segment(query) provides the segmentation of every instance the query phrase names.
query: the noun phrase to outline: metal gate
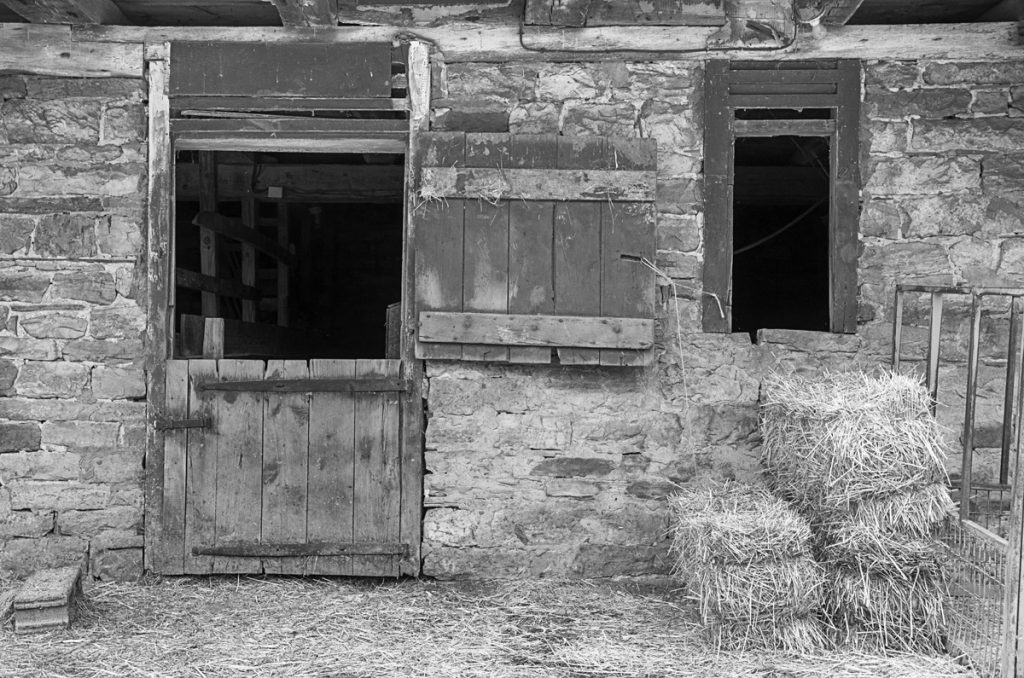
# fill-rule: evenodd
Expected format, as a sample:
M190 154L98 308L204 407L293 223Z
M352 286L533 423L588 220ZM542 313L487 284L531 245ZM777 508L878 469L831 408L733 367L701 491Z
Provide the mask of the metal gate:
M256 573L394 576L414 568L410 526L402 524L404 502L419 501L418 493L409 496L416 483L403 481L403 473L418 472L414 464L402 464L402 402L408 390L400 360L168 360L166 371L166 410L157 425L164 430L164 479L161 552L163 573Z

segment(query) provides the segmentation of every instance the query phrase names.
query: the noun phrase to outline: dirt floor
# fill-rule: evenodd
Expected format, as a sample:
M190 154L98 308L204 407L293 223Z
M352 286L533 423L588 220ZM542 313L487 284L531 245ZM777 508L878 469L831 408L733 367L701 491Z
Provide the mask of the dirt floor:
M404 676L494 677L660 677L757 676L766 678L911 676L918 678L973 675L947 658L901 655L885 657L855 653L797 656L765 652L716 652L706 643L692 602L671 585L543 581L488 583L393 582L284 578L154 578L138 584L97 584L89 586L72 630L22 636L11 633L9 622L0 632L0 677L190 676L330 676L340 678Z

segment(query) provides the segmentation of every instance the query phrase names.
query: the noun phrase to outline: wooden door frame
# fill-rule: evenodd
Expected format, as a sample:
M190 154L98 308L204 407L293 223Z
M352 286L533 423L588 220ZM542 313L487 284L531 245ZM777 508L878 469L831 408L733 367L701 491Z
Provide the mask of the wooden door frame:
M172 333L168 332L168 303L171 281L172 230L174 223L174 148L171 137L170 103L168 95L170 43L146 44L145 61L149 93L148 126L148 193L145 258L147 318L146 338L147 422L144 493L144 567L152 571L164 538L164 491L166 478L184 479L185 467L165 468L163 432L155 425L166 406L165 365L171 354ZM402 249L402 325L400 355L410 389L402 403L401 460L402 468L401 539L410 545L408 556L399 564L401 575L419 575L422 522L423 431L422 400L423 364L415 359L414 256L415 252L412 213L415 206L414 191L418 161L416 154L418 134L429 130L430 67L428 45L415 41L409 43L407 68L409 113L408 133L404 145L369 149L356 138L322 140L312 134L307 138L266 140L266 150L306 152L399 152L405 155L404 235ZM209 150L239 146L228 133L222 138L204 139L201 144L189 143L182 147Z

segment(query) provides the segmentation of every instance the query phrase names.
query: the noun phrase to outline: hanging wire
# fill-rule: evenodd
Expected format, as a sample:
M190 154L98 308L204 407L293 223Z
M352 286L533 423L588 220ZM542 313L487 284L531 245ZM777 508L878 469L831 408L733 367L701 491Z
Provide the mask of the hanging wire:
M741 254L755 248L776 237L793 226L797 224L815 209L827 200L827 196L821 198L792 220L780 228L766 236L754 242L739 249L734 250L733 255Z

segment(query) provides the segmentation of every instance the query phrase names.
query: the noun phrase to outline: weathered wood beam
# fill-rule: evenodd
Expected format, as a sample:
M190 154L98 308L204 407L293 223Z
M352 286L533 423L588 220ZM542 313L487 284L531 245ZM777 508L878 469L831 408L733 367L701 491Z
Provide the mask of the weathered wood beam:
M112 0L2 0L10 9L32 23L59 24L129 24L128 19Z
M755 60L800 60L812 58L918 58L1019 59L1016 22L909 25L861 25L833 27L822 40L812 40L802 34L794 47L783 52L764 50L703 51L707 37L715 30L709 27L647 26L558 29L527 27L521 39L517 25L455 22L435 26L413 27L391 26L348 26L326 29L238 27L152 27L76 26L70 31L76 41L117 42L217 41L264 42L362 42L389 41L403 37L421 39L435 44L447 63L495 60L522 61L579 60L579 52L587 51L588 61L652 60L658 52L701 61L709 56ZM0 38L0 57L20 51L9 49ZM640 46L647 52L630 55L627 51ZM699 51L679 54L690 47Z
M424 199L453 198L496 200L529 200L654 201L656 188L656 173L652 171L610 170L553 170L447 167L422 167L419 194Z
M262 196L270 186L285 187L284 200L319 199L332 199L341 202L400 202L404 195L403 181L404 169L403 165L317 165L263 164L254 183L252 165L218 164L218 181L217 192L220 199L239 200L252 190ZM180 163L175 167L176 195L177 199L198 200L198 166L194 163Z
M73 41L70 27L29 24L0 24L0 74L21 73L66 77L118 77L141 78L143 74L143 46L140 41L130 41L138 44L115 44Z
M320 27L337 25L338 0L268 0L277 8L284 26L289 27Z

